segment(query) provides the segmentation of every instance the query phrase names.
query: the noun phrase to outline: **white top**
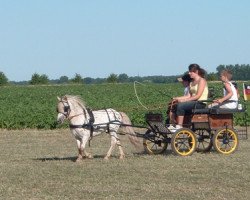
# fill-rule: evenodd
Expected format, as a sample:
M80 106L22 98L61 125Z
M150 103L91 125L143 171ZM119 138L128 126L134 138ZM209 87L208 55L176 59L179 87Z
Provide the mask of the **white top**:
M189 86L187 86L186 88L185 86L184 92L184 96L190 95L189 94Z
M231 101L235 101L236 102L222 103L222 106L221 104L220 108L224 108L233 109L237 108L238 101L238 97L236 89L234 85L230 82L229 83L232 90L233 94L229 100ZM225 96L227 95L227 90L226 92L225 88L223 88L224 97Z

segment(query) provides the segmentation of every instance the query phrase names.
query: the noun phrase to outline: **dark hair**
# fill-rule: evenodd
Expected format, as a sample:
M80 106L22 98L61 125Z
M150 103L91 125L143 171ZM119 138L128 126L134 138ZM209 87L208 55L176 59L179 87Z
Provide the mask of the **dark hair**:
M185 81L190 82L192 81L192 79L189 74L187 74L187 73L183 75L181 79L183 80L181 81Z
M193 72L198 71L198 73L203 79L205 77L206 71L197 64L190 64L188 68L189 68L189 72Z

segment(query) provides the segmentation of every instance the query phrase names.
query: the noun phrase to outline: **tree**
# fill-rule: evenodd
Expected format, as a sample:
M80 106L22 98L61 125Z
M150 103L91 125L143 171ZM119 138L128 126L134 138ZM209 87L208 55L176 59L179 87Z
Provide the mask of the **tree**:
M74 78L70 80L74 83L79 84L83 83L83 79L82 79L81 75L76 73Z
M30 83L31 85L35 85L39 84L40 75L36 73L34 73L31 78Z
M94 82L94 79L90 77L85 77L83 80L85 84L90 84Z
M215 69L217 70L217 74L220 74L221 71L225 69L225 65L220 65Z
M0 85L6 85L8 83L8 79L3 72L0 72Z
M218 80L218 74L213 72L208 74L207 75L207 80L210 81L214 81Z
M127 74L123 73L124 74L120 74L118 77L118 81L121 83L128 82L129 78Z
M237 65L221 65L216 68L219 75L220 73L223 69L228 69L232 72L233 76L233 79L236 80L249 80L250 74L250 67L249 63L248 65L242 64L244 65L235 64Z
M48 84L49 83L49 79L47 75L43 74L40 76L40 84Z
M44 74L40 75L38 73L34 73L31 78L30 83L32 85L44 84L48 84L49 82L48 76Z
M112 73L112 75L111 73L107 79L107 82L110 83L117 83L118 81L118 76L116 74Z
M59 80L60 85L61 84L64 83L68 83L69 82L69 78L66 76L61 76Z

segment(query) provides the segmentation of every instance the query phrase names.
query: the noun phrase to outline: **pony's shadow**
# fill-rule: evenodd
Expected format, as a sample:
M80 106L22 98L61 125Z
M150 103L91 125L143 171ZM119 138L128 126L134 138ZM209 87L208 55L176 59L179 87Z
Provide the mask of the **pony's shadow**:
M77 158L76 156L74 157L51 157L37 158L32 160L34 160L44 162L51 161L49 162L56 161L70 161L75 162ZM94 155L92 159L99 159L103 159L104 157L104 155ZM90 160L91 160L91 159L85 158L82 159L85 160L86 159Z
M76 157L45 157L43 158L37 158L32 160L34 160L43 162L50 161L69 161L76 162L74 161L78 158Z
M72 157L60 157L54 156L56 157L51 157L37 158L32 160L44 162L63 161L70 161L75 162L77 158L76 156ZM90 159L84 157L83 160L91 160L95 159L99 160L100 158L100 160L104 159L105 155L93 155L93 157L94 158ZM133 153L133 156L137 156L148 155L147 153L143 152L136 152L138 153ZM112 160L112 158L119 159L119 156L117 155L112 155L111 158Z

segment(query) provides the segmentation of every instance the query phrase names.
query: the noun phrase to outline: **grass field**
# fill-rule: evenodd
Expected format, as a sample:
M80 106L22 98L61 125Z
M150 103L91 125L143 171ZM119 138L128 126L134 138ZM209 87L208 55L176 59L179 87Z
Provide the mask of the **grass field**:
M85 160L80 163L73 162L76 157L77 150L75 142L69 131L64 129L50 131L46 130L40 131L34 130L10 131L0 130L0 199L103 199L172 199L176 200L181 199L202 199L231 200L235 199L244 200L250 198L250 189L249 185L250 181L250 145L249 140L241 140L239 148L235 153L228 156L221 155L214 151L207 154L195 153L189 157L181 157L172 155L170 150L163 155L152 156L141 153L136 153L135 149L130 145L126 136L120 136L126 153L126 160L118 160L117 150L109 161L104 161L103 158L110 144L108 134L94 138L89 149L95 157L90 160Z

